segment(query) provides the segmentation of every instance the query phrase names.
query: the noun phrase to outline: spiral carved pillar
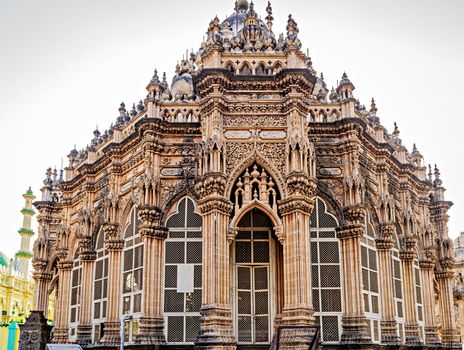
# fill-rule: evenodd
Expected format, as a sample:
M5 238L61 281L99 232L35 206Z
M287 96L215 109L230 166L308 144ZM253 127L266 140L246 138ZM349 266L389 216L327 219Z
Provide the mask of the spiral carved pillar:
M107 315L103 338L101 339L101 343L107 345L118 345L120 342L120 322L121 286L121 276L122 252L124 245L124 241L118 238L118 224L112 223L108 223L103 228L105 236L105 245L108 252L108 261L109 265L108 278L108 289L106 315Z
M355 205L344 208L345 225L337 228L337 235L341 242L341 252L343 264L344 279L343 283L344 293L344 314L342 320L342 330L341 344L350 344L367 345L371 344L371 339L367 332L367 326L364 312L362 296L361 267L361 262L360 243L365 229L363 222L366 212L363 206L359 205Z
M163 311L162 306L163 295L164 247L164 241L167 236L167 229L159 226L161 214L161 209L154 206L141 206L138 210L138 214L139 218L142 222L140 229L144 245L144 264L143 275L145 286L143 290L142 307L142 313L139 326L140 333L138 334L136 342L140 344L150 344L155 346L165 344Z
M391 250L394 246L393 236L395 231L394 223L382 224L380 238L376 239L376 247L378 254L380 272L381 280L380 278L381 296L381 312L382 318L380 323L381 325L381 344L395 345L399 344L398 329L397 323L395 319L395 308L393 292L393 280Z

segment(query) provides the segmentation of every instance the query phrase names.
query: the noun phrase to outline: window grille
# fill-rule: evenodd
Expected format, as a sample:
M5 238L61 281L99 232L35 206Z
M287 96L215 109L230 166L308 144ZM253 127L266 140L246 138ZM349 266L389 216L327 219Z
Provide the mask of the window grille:
M191 198L185 196L177 204L176 211L165 221L169 231L168 237L165 242L164 310L166 338L168 343L180 344L193 343L198 336L200 325L200 310L202 302L202 218L195 210L195 204ZM179 275L181 268L184 264L193 265L193 290L189 292L178 292L178 279L183 275Z
M393 287L395 306L395 313L396 311L395 319L398 324L398 330L400 339L402 342L404 341L403 326L405 322L403 308L403 291L402 289L403 285L401 271L401 266L399 256L399 245L398 240L396 235L393 237L395 244L392 250L392 269Z
M93 290L93 315L92 319L93 329L93 344L98 343L103 335L103 326L106 320L106 306L108 290L108 253L106 250L104 245L105 235L102 227L98 233L96 241L95 248L97 254L97 258L95 261L94 281Z
M76 339L76 332L79 321L80 298L81 290L81 279L82 267L81 262L79 258L78 252L78 248L76 248L73 258L73 267L71 273L71 296L70 309L69 328L70 340L75 341Z
M123 253L122 289L122 304L123 314L128 315L132 315L133 319L126 322L126 331L125 342L133 343L138 335L138 320L141 314L141 304L143 285L143 244L138 228L141 223L137 216L137 209L133 207L129 215L129 220L124 232L125 247Z
M339 241L336 237L335 228L338 227L338 220L328 211L326 203L320 198L316 198L315 205L310 217L311 222L310 226L311 248L312 282L313 308L314 306L316 324L321 326L322 342L337 342L340 340L341 328L342 305L341 270Z
M364 309L368 322L369 332L374 343L378 343L380 340L380 330L379 323L381 318L380 314L378 301L380 297L379 294L378 258L375 246L375 241L376 235L370 214L368 212L364 220L365 230L363 239L361 242L361 263L362 271L363 293Z
M421 330L423 329L424 325L423 305L422 288L422 283L419 265L419 263L417 259L415 259L413 264L414 270L415 291L416 301L416 314L418 323ZM424 341L423 333L421 332L420 331L420 336L422 341Z

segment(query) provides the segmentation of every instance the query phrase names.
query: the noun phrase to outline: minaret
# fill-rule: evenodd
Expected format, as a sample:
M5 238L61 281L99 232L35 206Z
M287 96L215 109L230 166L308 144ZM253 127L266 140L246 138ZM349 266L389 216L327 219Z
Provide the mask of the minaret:
M19 272L23 274L26 278L28 276L29 266L29 262L32 257L32 253L30 250L30 241L34 233L31 227L31 221L32 217L35 213L32 207L32 203L35 198L32 191L30 187L23 196L25 200L25 205L21 212L23 215L23 224L20 230L18 231L21 237L21 244L20 249L15 256L19 262Z

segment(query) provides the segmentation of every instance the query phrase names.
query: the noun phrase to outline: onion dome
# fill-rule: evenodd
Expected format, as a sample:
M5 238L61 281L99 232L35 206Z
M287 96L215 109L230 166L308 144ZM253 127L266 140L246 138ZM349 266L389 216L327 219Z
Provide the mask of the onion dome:
M374 98L372 98L371 102L371 106L367 119L376 124L378 124L380 123L380 119L379 118L376 114L378 110L376 106Z
M337 101L339 97L337 93L333 87L332 87L329 97L329 98L331 102L335 102Z
M137 114L135 103L133 103L132 110L131 108L130 115L133 119Z
M249 7L249 4L247 0L237 0L235 3L235 11L238 12L247 12Z
M7 267L9 266L8 259L6 255L4 253L0 252L0 266Z

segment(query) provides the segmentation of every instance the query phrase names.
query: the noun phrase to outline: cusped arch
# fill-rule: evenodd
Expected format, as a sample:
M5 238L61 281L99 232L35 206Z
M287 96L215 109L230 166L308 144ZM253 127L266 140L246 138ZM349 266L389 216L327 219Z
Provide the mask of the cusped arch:
M282 173L275 167L270 163L255 150L255 151L233 169L226 185L225 190L225 197L230 198L232 194L232 191L239 177L247 168L252 167L256 163L265 169L273 179L280 193L282 198L286 197L287 191L283 177Z
M196 205L198 199L198 195L196 194L194 190L191 186L187 186L177 191L172 195L168 199L164 204L161 209L162 209L162 214L161 221L165 224L168 218L166 215L170 210L172 208L178 203L185 197L189 197L195 204Z
M254 209L257 209L261 211L270 218L274 226L275 233L277 238L279 242L283 243L285 239L285 234L283 229L283 225L279 217L276 212L271 209L270 207L265 205L261 202L257 200L255 200L243 206L236 214L232 219L230 223L230 227L232 232L237 232L238 228L238 225L243 217L249 212Z

